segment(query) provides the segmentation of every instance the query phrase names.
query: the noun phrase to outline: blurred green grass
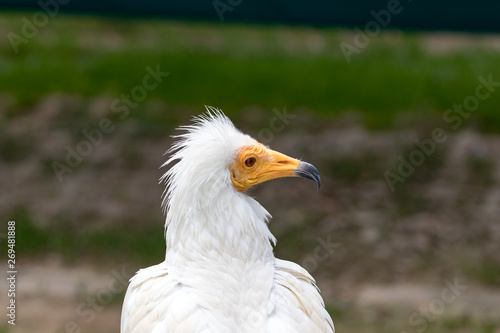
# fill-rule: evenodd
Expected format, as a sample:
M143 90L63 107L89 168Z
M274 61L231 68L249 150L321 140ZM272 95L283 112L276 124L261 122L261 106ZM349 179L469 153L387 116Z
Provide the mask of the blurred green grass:
M49 227L43 228L36 226L30 215L23 209L19 207L13 217L16 222L16 231L19 241L18 251L19 255L39 259L48 253L58 253L67 264L73 264L87 260L95 262L102 260L108 262L119 261L125 258L130 263L139 263L146 265L153 265L163 260L165 251L165 243L161 225L152 228L152 223L145 222L147 227L138 226L137 223L123 223L120 227L95 230L62 222L57 223ZM102 253L106 253L106 258L102 258Z
M372 39L369 46L353 56L348 64L339 47L340 41L353 41L349 32L332 29L315 29L304 27L280 27L193 23L151 20L127 20L57 15L26 44L19 44L19 53L15 53L6 37L0 43L0 91L15 99L14 106L33 104L47 94L66 93L90 96L109 94L116 96L129 93L134 86L142 83L146 66L159 67L170 74L163 83L149 93L148 98L158 98L171 105L197 107L206 104L221 107L228 113L253 104L268 109L285 106L291 109L306 108L320 114L338 114L350 110L360 112L369 128L385 129L397 127L401 111L416 118L439 117L456 103L462 103L464 98L474 93L479 75L486 77L491 74L494 81L500 81L500 55L497 51L474 47L448 53L432 53L423 49L420 42L421 34L386 32ZM471 122L482 131L500 132L500 94L494 93L481 103ZM29 13L5 13L0 16L0 27L3 32L21 33L23 16L32 17ZM140 113L132 116L141 119Z

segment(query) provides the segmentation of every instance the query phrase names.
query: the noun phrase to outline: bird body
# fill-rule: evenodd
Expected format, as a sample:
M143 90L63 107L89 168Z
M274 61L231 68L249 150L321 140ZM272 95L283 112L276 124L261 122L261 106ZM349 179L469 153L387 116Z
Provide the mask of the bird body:
M292 262L275 259L272 246L276 242L267 225L270 215L257 201L246 194L244 190L256 184L273 178L297 175L319 181L318 171L308 164L271 150L236 129L227 117L217 110L210 108L206 116L198 117L195 124L182 128L187 131L173 147L167 164L177 161L161 179L167 183L163 204L167 212L165 237L167 246L164 262L139 271L131 280L126 294L122 311L121 333L153 332L158 333L296 333L334 333L333 324L313 279L305 269Z

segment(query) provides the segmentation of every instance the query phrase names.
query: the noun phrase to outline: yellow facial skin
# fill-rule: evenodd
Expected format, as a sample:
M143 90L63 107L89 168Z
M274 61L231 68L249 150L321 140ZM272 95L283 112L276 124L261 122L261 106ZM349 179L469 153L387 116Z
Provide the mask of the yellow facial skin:
M266 181L282 177L294 177L298 175L295 172L300 164L299 160L289 157L281 153L272 150L259 143L242 148L237 154L233 163L229 166L229 170L231 177L232 184L237 191L242 192L253 186Z

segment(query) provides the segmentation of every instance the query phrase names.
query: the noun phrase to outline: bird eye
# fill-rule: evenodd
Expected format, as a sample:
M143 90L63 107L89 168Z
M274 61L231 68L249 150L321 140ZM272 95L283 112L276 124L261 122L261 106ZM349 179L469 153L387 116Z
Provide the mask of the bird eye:
M245 161L245 166L247 167L251 167L255 164L256 160L254 157L250 157L251 158L247 158Z

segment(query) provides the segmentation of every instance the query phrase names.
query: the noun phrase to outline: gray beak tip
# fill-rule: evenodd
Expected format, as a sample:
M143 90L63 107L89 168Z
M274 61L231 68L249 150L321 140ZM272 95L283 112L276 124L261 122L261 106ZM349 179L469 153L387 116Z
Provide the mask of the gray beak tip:
M313 181L317 183L318 187L318 192L321 186L321 180L319 172L312 164L305 162L301 161L298 168L294 171L296 176L305 178Z

